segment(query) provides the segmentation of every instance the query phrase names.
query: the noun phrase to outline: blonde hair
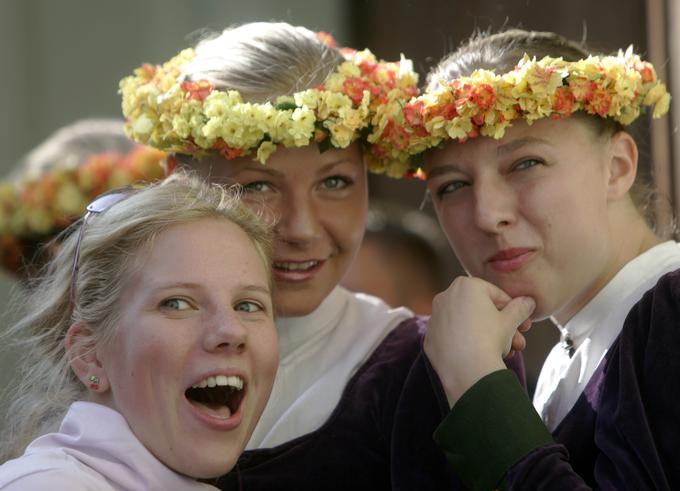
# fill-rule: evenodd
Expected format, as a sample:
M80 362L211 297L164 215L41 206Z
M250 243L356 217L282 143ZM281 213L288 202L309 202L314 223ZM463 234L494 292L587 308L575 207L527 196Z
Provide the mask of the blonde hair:
M74 231L59 247L59 251L32 288L24 306L27 314L3 336L23 350L18 380L11 394L7 395L10 399L0 447L0 462L19 455L36 436L56 429L70 404L86 396L86 389L71 371L63 341L70 324L81 322L93 329L93 342L107 342L113 333L119 312L118 302L132 272L142 262L138 259L150 250L155 237L169 227L208 218L228 220L239 226L252 241L267 271L272 287L271 270L272 244L270 227L241 202L239 188L211 186L185 174L177 174L158 184L144 188L87 221L80 246L79 268L72 299L72 271L79 229Z
M209 81L221 90L238 90L244 101L261 103L274 100L280 95L288 95L320 85L344 60L342 54L319 39L315 33L303 27L293 26L286 23L258 22L227 29L217 36L203 40L195 47L196 57L183 68L183 78L192 81L204 79Z

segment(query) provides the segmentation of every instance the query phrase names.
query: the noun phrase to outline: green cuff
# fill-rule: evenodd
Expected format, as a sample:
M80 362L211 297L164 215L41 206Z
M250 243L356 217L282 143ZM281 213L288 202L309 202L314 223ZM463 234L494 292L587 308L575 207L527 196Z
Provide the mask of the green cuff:
M537 447L553 443L553 438L534 409L529 399L520 384L515 373L510 370L499 370L484 377L473 386L459 399L450 412L434 433L435 442L445 453L465 485L471 489L483 491L504 487L504 479L507 472L512 466Z

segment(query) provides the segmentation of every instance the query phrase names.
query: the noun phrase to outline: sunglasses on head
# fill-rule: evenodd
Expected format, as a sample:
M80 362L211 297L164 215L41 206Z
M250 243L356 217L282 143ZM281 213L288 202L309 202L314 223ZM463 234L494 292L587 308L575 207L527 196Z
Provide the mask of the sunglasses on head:
M85 229L88 222L92 216L103 213L113 206L139 191L140 188L129 186L123 188L115 189L107 192L94 199L86 208L86 212L82 219L81 225L78 234L75 250L72 271L72 275L70 293L71 304L75 306L75 299L76 285L79 267L81 245Z

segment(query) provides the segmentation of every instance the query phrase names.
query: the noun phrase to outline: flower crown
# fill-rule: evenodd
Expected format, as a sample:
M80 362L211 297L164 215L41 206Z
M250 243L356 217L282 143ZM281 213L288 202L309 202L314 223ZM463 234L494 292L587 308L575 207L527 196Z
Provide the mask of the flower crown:
M153 148L137 145L126 154L111 152L94 154L77 166L56 166L40 176L15 182L8 181L0 182L0 259L5 269L17 273L22 265L22 259L27 257L39 243L47 241L82 216L88 203L107 190L139 182L151 182L162 178L167 174L164 165L166 154Z
M331 148L345 148L360 137L370 137L376 116L384 106L401 107L402 101L417 95L417 74L413 71L411 61L403 58L398 62L378 61L370 51L340 50L346 58L321 86L277 98L275 103L245 103L238 91L216 89L208 80L182 81L182 67L196 56L193 49L186 49L161 66L144 65L120 82L123 113L127 120L126 131L132 139L165 151L200 156L215 152L228 159L251 155L263 164L279 145L287 147L302 147L316 141L321 151ZM399 176L402 172L391 167L391 163L375 155L369 158L369 170Z
M374 145L398 161L407 162L425 150L437 146L447 139L456 139L461 142L481 135L501 139L513 120L521 118L530 124L541 117L564 118L578 111L611 119L623 125L631 124L639 115L643 106L653 106L653 117L657 118L668 112L670 97L664 84L659 81L651 63L643 61L633 53L631 45L626 52L619 51L617 56L592 56L571 63L560 58L545 57L538 61L525 54L513 70L501 75L482 69L449 82L440 81L435 89L428 91L404 104L401 110L384 113L378 124L380 134Z

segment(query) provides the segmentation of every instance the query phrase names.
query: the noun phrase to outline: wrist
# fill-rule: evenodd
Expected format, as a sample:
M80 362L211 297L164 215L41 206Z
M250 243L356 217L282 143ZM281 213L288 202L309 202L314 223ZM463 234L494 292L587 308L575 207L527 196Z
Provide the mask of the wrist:
M490 360L486 361L477 359L475 363L471 363L463 368L451 370L443 376L437 371L450 408L472 387L484 377L494 372L508 368L501 360Z

